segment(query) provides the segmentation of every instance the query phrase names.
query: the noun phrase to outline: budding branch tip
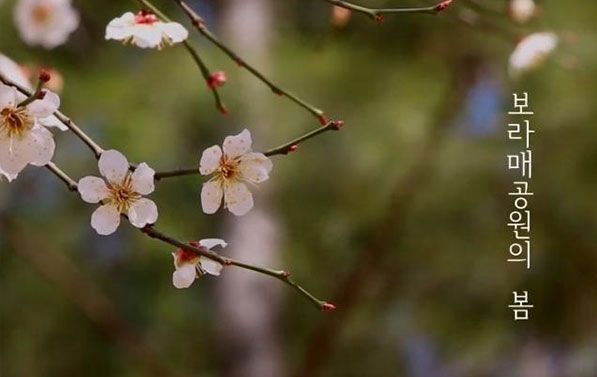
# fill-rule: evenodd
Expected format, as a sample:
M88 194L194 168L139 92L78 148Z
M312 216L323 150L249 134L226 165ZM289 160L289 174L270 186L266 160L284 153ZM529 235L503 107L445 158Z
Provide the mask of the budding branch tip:
M44 83L46 83L50 81L51 77L51 75L48 70L44 69L42 69L39 74L39 80Z
M332 121L331 126L332 129L338 131L336 130L340 130L344 125L344 121L340 120L334 120L336 121Z
M435 11L438 13L443 11L446 9L452 4L453 0L447 0L443 1L439 4L436 6Z
M336 306L334 304L325 302L321 306L322 310L326 312L330 312L336 309Z

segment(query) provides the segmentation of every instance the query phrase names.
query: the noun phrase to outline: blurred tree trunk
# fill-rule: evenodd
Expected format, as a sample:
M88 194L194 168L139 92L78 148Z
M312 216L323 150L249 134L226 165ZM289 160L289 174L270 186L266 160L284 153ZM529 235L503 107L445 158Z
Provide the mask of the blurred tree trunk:
M225 277L216 289L220 344L226 367L226 375L232 377L280 377L285 375L278 333L278 322L281 304L281 286L270 278L248 271L231 268L225 271ZM257 194L255 198L256 207L243 217L231 219L227 225L229 246L226 251L231 257L267 266L277 266L279 259L278 253L280 242L278 222L268 207L267 197L273 192L273 181L269 181L253 192ZM271 0L228 0L225 4L222 15L222 36L240 55L264 72L268 71L270 40L273 19ZM243 69L233 73L235 80L240 80L244 98L248 99L244 108L232 109L232 116L243 115L236 118L243 122L238 127L246 125L250 129L258 147L266 147L270 116L266 99L270 94L267 88Z

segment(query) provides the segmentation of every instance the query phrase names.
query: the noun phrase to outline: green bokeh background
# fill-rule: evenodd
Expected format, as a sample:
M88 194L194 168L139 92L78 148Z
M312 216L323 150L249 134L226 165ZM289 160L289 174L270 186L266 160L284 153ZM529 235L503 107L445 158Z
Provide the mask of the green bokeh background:
M597 96L597 2L584 0L540 0L541 17L524 26L516 26L504 13L505 1L470 2L458 0L441 16L413 15L389 17L381 25L355 14L345 28L334 28L329 23L330 6L317 0L275 1L267 74L280 84L346 122L345 129L310 140L291 156L274 157L274 175L256 194L256 206L270 207L284 233L278 263L313 293L332 300L347 275L356 269L356 281L336 313L320 313L290 289L285 289L277 326L288 376L306 368L308 375L347 376L572 376L597 376L597 174ZM215 327L222 326L214 308L214 286L227 277L199 279L190 290L175 290L171 284L171 249L124 224L114 236L98 237L88 225L93 207L82 202L44 169L28 167L14 184L0 183L0 376L146 376L154 360L179 376L225 376L229 359L242 358L242 350L222 350ZM136 8L135 1L74 1L83 23L66 44L50 52L23 44L12 22L12 0L0 3L0 51L21 63L42 63L58 69L65 79L61 109L102 145L121 150L133 161L146 161L157 170L196 165L202 150L243 129L268 126L254 141L256 151L278 145L319 125L308 113L254 81L260 105L243 88L252 78L192 30L191 39L211 68L227 71L228 83L220 90L231 114L222 118L191 59L180 46L150 52L103 40L104 26L115 16ZM515 178L507 169L506 155L521 148L506 135L511 92L529 92L532 109L534 167L532 209L533 265L531 271L505 261L512 232L505 224L513 203L507 194ZM163 181L152 196L160 208L159 228L182 239L225 236L231 214L203 215L198 201L202 178L197 176ZM58 254L92 287L108 297L126 327L98 328L62 288L39 271L59 268L52 260ZM508 77L507 62L517 34L548 29L564 33L558 52L538 70L515 80ZM75 178L96 173L96 160L71 133L57 133L55 162ZM513 290L529 290L534 307L528 322L514 322L508 308ZM132 346L117 343L129 327L155 350L156 359L122 351ZM488 27L471 27L458 20L464 9L473 9L483 20L506 30L511 39ZM224 3L203 1L192 4L209 13L208 23L218 33ZM309 339L329 325L339 324L330 354ZM155 3L186 25L185 17L168 0ZM362 1L373 6L416 5L423 1ZM478 104L480 82L493 106L485 111ZM308 354L325 354L321 370L310 367ZM88 288L68 280L65 285L87 297ZM262 121L255 109L265 109ZM264 276L265 284L280 284Z

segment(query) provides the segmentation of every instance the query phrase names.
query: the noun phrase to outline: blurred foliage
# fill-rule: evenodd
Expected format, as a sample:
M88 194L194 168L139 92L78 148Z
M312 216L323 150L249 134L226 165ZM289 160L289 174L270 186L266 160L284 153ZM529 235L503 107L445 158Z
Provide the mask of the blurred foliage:
M338 351L327 361L325 376L416 376L416 341L425 338L434 357L427 359L428 376L522 376L520 353L526 342L538 343L558 354L552 376L597 376L597 255L596 251L597 135L597 36L595 29L596 1L541 1L542 17L523 28L512 24L503 11L482 15L517 34L547 28L576 35L576 42L565 42L541 69L515 81L507 77L507 58L514 44L491 31L470 27L457 20L467 1L456 1L454 7L440 16L388 16L381 25L355 14L346 28L334 29L329 24L330 7L322 1L277 1L269 75L279 83L347 123L344 130L307 141L293 156L276 158L271 184L277 190L256 194L256 205L270 205L278 214L284 234L281 265L318 296L329 298L387 216L400 216L400 223L384 240L384 250L371 273L361 279L364 291L338 340ZM28 167L14 184L0 183L1 376L142 376L145 372L71 304L57 287L43 278L14 248L33 246L39 255L65 254L95 286L113 300L123 318L142 334L164 363L184 375L218 376L226 359L236 355L218 353L212 289L219 279L203 278L190 289L179 291L171 287L171 250L124 225L112 238L97 237L88 224L92 210L43 170ZM220 117L197 70L182 47L145 51L102 40L104 27L113 17L136 6L134 2L74 1L82 16L82 25L66 45L50 52L22 44L11 20L12 0L0 4L0 50L18 62L47 64L59 70L66 79L61 108L101 144L124 151L132 161L146 161L157 170L196 164L203 149L248 126L244 113L253 106L239 81L246 73L194 33L190 34L211 67L227 71L228 83L220 90L232 114ZM532 208L533 270L505 262L512 231L505 225L512 203L507 195L513 180L504 156L519 146L506 139L507 110L514 91L529 91L532 109L534 167ZM188 177L161 182L153 196L160 208L159 226L168 233L185 239L224 236L223 220L232 215L202 216L199 203L200 177ZM301 367L308 338L324 315L288 289L280 327L289 368ZM269 112L267 137L254 140L257 151L275 146L318 125L309 114L261 86ZM69 133L57 134L56 163L76 178L97 172L94 157ZM400 213L387 214L389 199L418 162L431 152L425 176ZM514 289L529 289L534 306L531 321L515 324L507 307ZM471 121L472 88L486 79L499 107L480 114L480 121ZM465 81L469 91L448 119L438 119L437 111L455 92L454 81ZM211 4L214 15L208 22L218 31L218 4ZM441 129L441 138L426 150L434 128ZM570 55L579 60L574 70L561 64ZM182 15L166 1L158 1L182 20ZM369 4L389 5L390 1L373 1Z

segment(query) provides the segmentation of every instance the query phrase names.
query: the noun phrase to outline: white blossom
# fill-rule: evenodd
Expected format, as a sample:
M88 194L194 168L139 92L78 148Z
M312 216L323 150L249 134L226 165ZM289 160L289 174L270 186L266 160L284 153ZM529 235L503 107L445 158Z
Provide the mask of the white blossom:
M511 0L509 6L510 14L514 20L520 23L524 23L531 19L535 15L536 11L536 6L533 0Z
M13 177L29 164L37 166L43 166L50 162L54 154L55 144L52 135L40 121L50 116L60 105L59 96L47 90L43 99L37 99L24 106L19 105L27 98L13 87L0 84L0 168L5 174Z
M141 11L135 15L131 12L126 13L120 17L114 19L107 25L105 38L108 40L119 40L126 44L130 42L141 48L156 48L161 49L166 45L170 45L184 41L188 36L188 32L181 24L174 22L161 22L156 15L146 11Z
M120 223L120 214L127 214L129 220L134 227L142 228L147 225L155 223L158 217L158 210L154 202L143 197L154 191L154 177L155 171L149 167L146 163L142 163L131 173L129 169L129 163L123 154L115 150L109 150L102 153L98 163L99 171L105 179L89 176L82 178L78 183L78 190L82 198L86 202L95 204L101 202L101 206L94 212L91 218L91 225L100 235L109 235L116 231Z
M14 83L23 87L33 92L34 87L25 73L25 69L7 56L0 53L0 73ZM38 119L40 124L46 127L55 127L63 131L69 130L66 126L53 115Z
M525 72L536 68L541 65L544 61L555 49L558 43L558 38L556 34L551 32L539 32L529 35L520 41L511 55L509 60L510 72L513 75Z
M223 150L216 144L203 152L200 162L200 174L205 175L212 175L211 179L202 186L201 199L203 211L208 214L216 213L224 198L224 207L237 216L245 215L253 206L253 196L245 183L257 184L267 180L273 166L271 160L263 154L251 151L252 140L250 132L245 129L238 135L226 137L223 144Z
M179 247L173 254L175 270L172 277L173 284L177 289L187 288L193 283L196 278L203 274L207 273L212 275L219 276L220 272L223 267L221 263L193 252L187 251ZM193 247L205 250L210 250L216 246L226 247L227 243L223 240L219 239L204 239L197 242L195 241L188 243Z
M66 42L70 34L78 27L80 20L79 14L73 8L71 4L71 0L19 0L15 8L14 16L16 25L22 39L29 45L40 45L47 49L51 49Z

